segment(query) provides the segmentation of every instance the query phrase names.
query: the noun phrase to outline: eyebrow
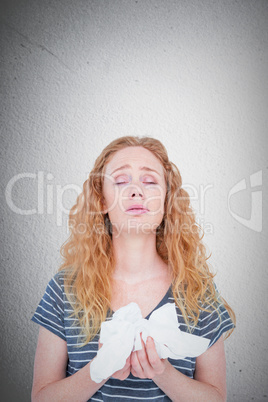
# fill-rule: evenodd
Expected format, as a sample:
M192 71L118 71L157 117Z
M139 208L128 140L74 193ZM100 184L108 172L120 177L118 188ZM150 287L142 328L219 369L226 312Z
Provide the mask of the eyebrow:
M160 176L160 173L155 170L145 166L141 167L140 166L139 170L143 170L150 171L154 172ZM124 165L114 170L111 174L115 173L116 171L124 169L128 169L132 167L128 164L127 164L125 165Z

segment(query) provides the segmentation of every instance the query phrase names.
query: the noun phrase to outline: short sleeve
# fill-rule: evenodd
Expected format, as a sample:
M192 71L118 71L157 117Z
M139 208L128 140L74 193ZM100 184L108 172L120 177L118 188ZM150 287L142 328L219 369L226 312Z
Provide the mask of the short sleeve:
M64 325L64 314L63 285L63 279L58 273L51 279L46 288L44 295L41 300L31 320L36 323L41 325L58 336L64 340L66 340Z
M201 311L199 319L199 328L200 330L199 335L211 340L208 347L210 347L226 332L230 330L235 327L235 326L227 310L224 305L216 285L214 283L215 289L216 287L217 300L214 304L215 310L208 306L202 306L207 307L212 311Z

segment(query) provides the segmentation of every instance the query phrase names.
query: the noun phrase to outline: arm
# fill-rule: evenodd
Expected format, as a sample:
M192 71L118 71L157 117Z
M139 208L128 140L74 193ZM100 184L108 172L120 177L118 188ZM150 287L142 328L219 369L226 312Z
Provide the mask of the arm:
M40 327L39 335L35 358L33 383L32 392L32 401L65 401L87 401L106 381L97 384L90 379L90 363L73 375L66 378L66 368L68 359L66 342L62 339L43 327Z
M87 401L107 380L107 379L98 384L91 380L90 375L90 366L91 362L89 363L76 373L71 376L66 378L66 368L68 360L67 345L65 341L48 330L43 327L40 327L38 342L36 352L34 368L34 374L32 392L32 402L51 401L78 402ZM122 380L128 377L130 370L130 359L127 359L126 365L120 370L113 374L113 377Z
M132 367L131 371L133 375L142 378L151 378L167 396L175 402L192 402L196 401L213 402L219 401L220 402L226 401L226 365L225 360L224 345L222 337L204 353L196 359L196 367L194 379L189 378L177 370L166 360L159 359L154 344L153 340L149 338L146 343L146 349L139 351L133 353L131 361Z

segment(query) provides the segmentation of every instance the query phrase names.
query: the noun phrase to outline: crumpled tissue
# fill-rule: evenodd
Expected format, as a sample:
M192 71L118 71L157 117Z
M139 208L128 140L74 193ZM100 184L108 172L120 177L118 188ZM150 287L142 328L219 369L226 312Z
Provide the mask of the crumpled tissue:
M148 336L152 337L154 341L157 353L161 359L171 358L172 359L182 359L186 357L197 357L206 351L210 341L209 339L190 334L180 330L175 307L175 303L168 303L153 311L148 319L143 319L139 306L133 302L119 309L113 314L112 319L101 324L100 341L103 345L98 351L90 366L90 372L91 378L94 382L99 383L124 367L127 359L130 355L132 351L141 350L142 346L140 337L140 333L145 344Z

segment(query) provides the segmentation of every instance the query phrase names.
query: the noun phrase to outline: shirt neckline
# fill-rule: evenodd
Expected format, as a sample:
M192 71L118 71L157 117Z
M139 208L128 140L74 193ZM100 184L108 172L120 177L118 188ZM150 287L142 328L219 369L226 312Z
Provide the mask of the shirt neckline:
M145 319L149 319L149 318L153 312L159 308L166 303L169 297L172 292L172 285L170 285L166 293L156 306L154 307L150 313L148 313L146 317L143 318ZM111 316L116 312L110 309L109 311L111 312Z

